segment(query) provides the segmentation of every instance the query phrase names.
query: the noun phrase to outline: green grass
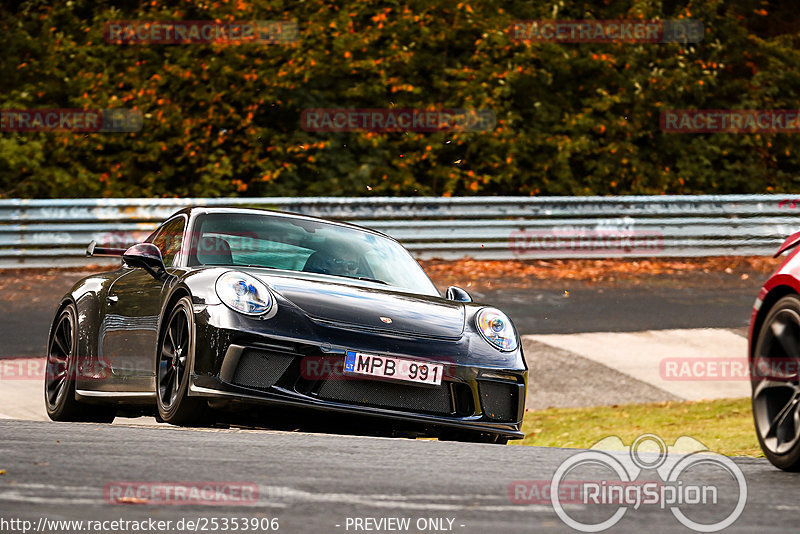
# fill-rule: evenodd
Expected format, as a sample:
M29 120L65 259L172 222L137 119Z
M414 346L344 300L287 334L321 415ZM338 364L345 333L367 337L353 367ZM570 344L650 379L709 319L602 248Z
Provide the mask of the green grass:
M526 412L522 429L526 437L511 444L571 448L588 448L607 436L619 436L625 445L630 445L640 434L651 433L660 436L668 445L672 445L679 436L685 435L695 438L714 452L730 456L739 455L762 457L754 429L749 398L705 401L669 402L583 408L552 408L547 410Z

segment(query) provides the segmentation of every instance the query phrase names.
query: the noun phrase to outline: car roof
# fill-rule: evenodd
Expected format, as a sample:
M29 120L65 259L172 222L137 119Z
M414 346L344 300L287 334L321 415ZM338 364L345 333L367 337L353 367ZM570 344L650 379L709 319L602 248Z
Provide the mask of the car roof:
M396 242L397 240L388 235L373 229L350 223L338 221L291 212L267 209L218 206L213 207L203 206L191 206L182 209L174 213L164 220L164 222L180 214L184 214L191 218L199 214L223 214L227 213L232 214L243 214L266 215L312 221L316 221L366 232L381 236Z

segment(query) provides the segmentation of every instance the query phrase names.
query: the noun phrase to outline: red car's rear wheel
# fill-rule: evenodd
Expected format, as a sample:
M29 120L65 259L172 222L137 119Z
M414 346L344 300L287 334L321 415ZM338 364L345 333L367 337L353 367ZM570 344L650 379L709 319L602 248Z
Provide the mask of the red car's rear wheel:
M752 364L752 407L757 437L765 455L775 466L785 470L795 471L800 470L800 372L800 298L791 294L779 300L767 315L758 336Z

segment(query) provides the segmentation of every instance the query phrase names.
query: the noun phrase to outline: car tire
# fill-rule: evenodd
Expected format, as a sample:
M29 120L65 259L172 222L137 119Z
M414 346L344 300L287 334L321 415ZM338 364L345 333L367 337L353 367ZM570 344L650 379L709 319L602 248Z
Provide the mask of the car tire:
M800 299L796 294L780 298L768 312L758 334L751 363L752 385L751 401L756 435L765 457L775 466L785 471L800 471L800 394L800 376L797 371L800 367ZM792 370L781 376L775 375Z
M181 297L169 312L160 336L156 362L156 394L158 417L166 423L182 426L197 425L205 419L208 409L207 402L202 398L188 396L188 387L190 380L195 348L195 333L192 301L188 297Z
M71 302L58 313L49 337L44 382L44 398L47 415L52 421L67 422L86 422L109 423L113 422L117 407L83 403L77 400L75 388L79 357L77 333L77 314L75 306Z

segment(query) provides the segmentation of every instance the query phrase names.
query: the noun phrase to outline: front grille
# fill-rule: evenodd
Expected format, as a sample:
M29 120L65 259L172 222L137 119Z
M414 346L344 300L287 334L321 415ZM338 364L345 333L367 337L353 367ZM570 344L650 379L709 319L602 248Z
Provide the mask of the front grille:
M323 381L317 393L318 397L323 399L367 406L425 413L450 415L452 411L450 388L446 383L436 387L419 387L380 381L352 379L334 379Z
M517 419L518 408L519 386L515 383L507 383L491 381L481 381L479 384L479 391L483 412L485 416L493 420L498 421L515 422Z
M267 389L274 385L286 371L294 359L293 355L270 351L253 349L245 349L240 358L233 379L233 383L241 386L260 389Z

